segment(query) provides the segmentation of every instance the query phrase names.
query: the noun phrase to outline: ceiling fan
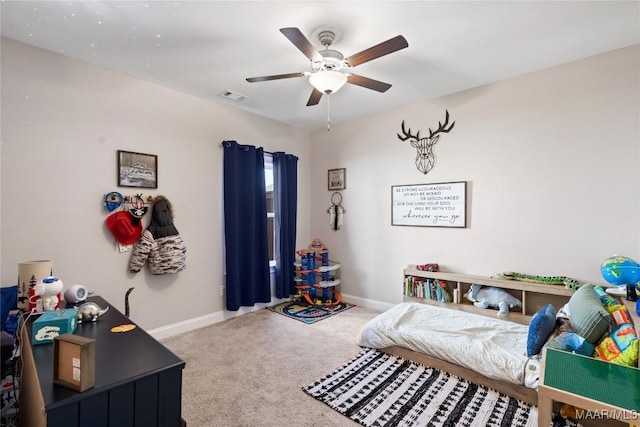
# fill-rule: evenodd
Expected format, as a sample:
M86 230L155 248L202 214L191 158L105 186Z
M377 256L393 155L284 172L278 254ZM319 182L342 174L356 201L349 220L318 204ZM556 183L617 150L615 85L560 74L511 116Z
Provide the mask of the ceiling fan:
M352 73L352 68L369 61L408 47L408 43L404 37L399 35L346 58L338 51L330 48L336 37L336 33L329 29L321 30L318 35L318 39L325 49L318 51L297 27L281 28L280 32L292 42L311 62L311 71L266 76L246 78L249 83L298 77L308 77L313 89L306 106L317 105L323 94L331 94L339 90L345 83L349 83L380 92L384 92L391 88L390 84Z

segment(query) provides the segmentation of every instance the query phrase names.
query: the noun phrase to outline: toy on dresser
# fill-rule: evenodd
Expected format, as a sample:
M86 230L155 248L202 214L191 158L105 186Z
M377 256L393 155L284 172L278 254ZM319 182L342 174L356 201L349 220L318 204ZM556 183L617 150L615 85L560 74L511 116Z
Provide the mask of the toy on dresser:
M469 290L465 296L469 300L473 302L476 307L483 308L498 308L499 310L497 316L501 317L508 316L510 308L522 306L521 301L502 289L494 287L483 287L478 284L472 284Z
M37 319L33 322L32 333L32 345L52 343L55 337L67 333L73 333L77 327L77 320L78 312L76 307L54 310L45 312Z
M77 323L90 322L95 322L103 315L109 310L109 306L103 309L99 305L94 302L85 302L77 308Z

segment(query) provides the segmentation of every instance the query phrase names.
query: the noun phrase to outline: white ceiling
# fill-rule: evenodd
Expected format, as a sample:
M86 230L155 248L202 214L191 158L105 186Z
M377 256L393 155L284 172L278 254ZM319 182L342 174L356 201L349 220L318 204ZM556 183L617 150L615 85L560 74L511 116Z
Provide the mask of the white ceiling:
M314 107L305 106L312 89L306 77L255 83L245 82L247 77L310 71L310 62L278 29L297 26L320 51L317 29L331 27L339 31L339 39L331 47L349 56L400 34L407 39L410 47L353 68L355 73L394 85L384 94L349 84L331 96L331 123L337 123L460 91L608 51L640 43L640 1L227 1L5 1L0 2L1 35L77 59L112 69L183 92L265 116L291 125L312 129L324 128L327 118L327 95ZM240 103L221 98L218 93L230 91L249 97Z

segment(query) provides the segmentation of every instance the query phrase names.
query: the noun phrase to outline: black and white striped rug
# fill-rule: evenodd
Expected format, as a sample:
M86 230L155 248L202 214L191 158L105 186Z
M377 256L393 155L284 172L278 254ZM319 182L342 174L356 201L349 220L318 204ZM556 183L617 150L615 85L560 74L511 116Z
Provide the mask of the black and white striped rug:
M536 407L493 390L467 381L447 373L372 349L365 349L359 355L336 370L302 389L309 395L323 402L340 413L365 426L474 426L537 426L538 411Z

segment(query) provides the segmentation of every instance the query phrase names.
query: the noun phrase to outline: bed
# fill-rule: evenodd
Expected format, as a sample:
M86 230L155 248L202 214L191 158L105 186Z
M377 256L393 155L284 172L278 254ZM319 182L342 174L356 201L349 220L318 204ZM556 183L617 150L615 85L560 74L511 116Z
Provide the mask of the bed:
M537 404L537 388L540 366L538 357L526 357L528 326L496 318L434 305L411 302L405 302L395 306L368 322L359 333L357 341L360 346L374 348L446 371L479 384L487 386L532 404Z
M568 302L557 311L549 304L539 309L526 325L495 317L487 316L446 306L412 302L403 302L382 313L364 325L356 340L360 346L373 348L447 372L534 405L538 403L537 389L541 362L537 355L544 346L589 356L594 356L606 361L634 367L638 366L639 342L630 312L620 301L613 298L599 285L585 284L572 294ZM597 426L620 425L617 421L598 420Z

